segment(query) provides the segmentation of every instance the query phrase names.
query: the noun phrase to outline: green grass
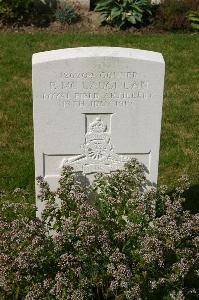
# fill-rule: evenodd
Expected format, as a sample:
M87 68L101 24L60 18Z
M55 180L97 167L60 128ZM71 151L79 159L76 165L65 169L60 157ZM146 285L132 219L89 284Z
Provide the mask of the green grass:
M85 46L116 46L137 48L161 52L166 60L166 73L161 140L159 175L159 184L167 184L171 186L181 174L189 174L193 185L198 184L199 174L199 164L198 160L199 150L199 106L197 90L198 74L198 35L194 34L135 34L123 33L104 34L76 33L65 34L57 33L0 33L0 40L0 131L0 160L1 164L0 168L1 179L0 188L7 189L21 187L34 191L34 167L33 144L32 106L31 87L31 57L34 52L70 47Z

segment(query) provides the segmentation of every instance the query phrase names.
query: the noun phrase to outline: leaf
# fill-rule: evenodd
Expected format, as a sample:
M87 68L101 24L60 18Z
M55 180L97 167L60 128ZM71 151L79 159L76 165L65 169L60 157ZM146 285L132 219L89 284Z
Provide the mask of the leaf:
M128 2L128 0L123 0L123 7L127 6Z
M193 29L199 30L199 24L196 24L192 23L191 25Z
M125 22L123 21L119 24L119 28L121 28L124 24L125 26Z
M108 14L102 14L100 17L100 22L103 23L107 21Z
M107 10L112 2L112 0L106 0L108 1L101 2L96 5L95 11L100 11Z
M17 300L19 295L20 287L18 285L16 289L15 298L13 298Z
M115 18L121 14L121 10L116 9L118 8L113 8L111 11L111 17L114 18Z
M190 19L188 20L195 22L199 22L199 18L194 16L192 16L188 18Z
M195 16L199 18L199 12L197 11L190 11L189 14L189 16Z
M121 18L123 22L126 18L126 12L122 12L122 18Z
M135 24L136 24L136 20L134 16L128 16L127 18L130 23Z
M136 5L134 5L134 7L138 12L143 13L143 10L139 7Z
M142 20L142 16L136 16L137 23L138 22L140 22L141 24Z

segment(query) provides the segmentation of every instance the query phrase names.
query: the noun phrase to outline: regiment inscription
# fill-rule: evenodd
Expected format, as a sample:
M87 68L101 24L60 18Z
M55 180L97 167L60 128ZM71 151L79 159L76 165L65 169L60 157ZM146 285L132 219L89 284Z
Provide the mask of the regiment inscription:
M151 96L151 93L148 81L144 80L137 72L130 71L128 72L118 72L74 73L63 72L58 74L58 81L50 81L45 92L42 95L43 100L47 101L51 101L66 108L70 106L107 106L112 105L125 107L131 105L136 101L150 100Z

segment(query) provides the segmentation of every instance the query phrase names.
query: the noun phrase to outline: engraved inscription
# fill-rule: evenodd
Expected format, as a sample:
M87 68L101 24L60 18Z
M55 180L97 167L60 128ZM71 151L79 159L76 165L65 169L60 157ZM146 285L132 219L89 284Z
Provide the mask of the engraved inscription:
M106 107L113 106L127 107L133 105L137 102L150 100L152 96L149 82L136 72L132 71L130 72L85 72L79 73L67 72L63 72L58 75L58 79L50 81L46 89L42 95L43 100L55 103L64 107Z

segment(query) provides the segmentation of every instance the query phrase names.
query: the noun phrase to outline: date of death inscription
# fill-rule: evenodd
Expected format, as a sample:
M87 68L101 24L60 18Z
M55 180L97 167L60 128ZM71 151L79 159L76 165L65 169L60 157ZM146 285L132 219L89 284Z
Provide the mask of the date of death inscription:
M148 100L152 97L148 80L144 80L135 72L109 72L89 73L84 73L61 73L57 80L53 80L48 83L45 91L42 95L42 100L53 102L64 107L94 107L115 106L124 107L132 105L138 101Z

